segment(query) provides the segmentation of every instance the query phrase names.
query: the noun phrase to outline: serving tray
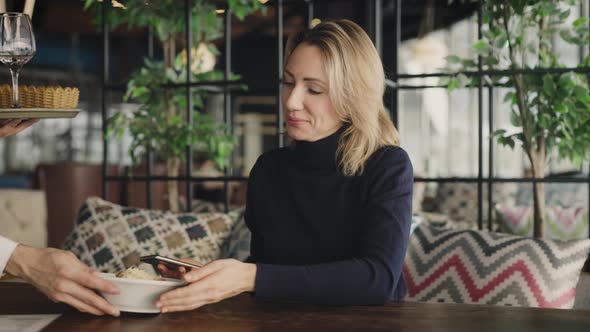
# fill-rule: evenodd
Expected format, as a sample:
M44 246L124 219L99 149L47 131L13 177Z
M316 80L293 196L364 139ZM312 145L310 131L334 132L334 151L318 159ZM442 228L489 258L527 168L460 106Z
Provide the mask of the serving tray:
M14 119L33 118L37 118L41 119L46 118L72 118L76 117L80 110L78 109L60 109L38 108L0 108L0 119Z

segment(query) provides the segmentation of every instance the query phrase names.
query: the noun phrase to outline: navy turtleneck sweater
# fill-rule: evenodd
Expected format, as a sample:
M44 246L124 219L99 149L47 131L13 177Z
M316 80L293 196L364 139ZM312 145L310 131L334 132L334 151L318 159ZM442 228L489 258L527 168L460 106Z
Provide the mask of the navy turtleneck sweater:
M252 169L248 186L245 220L252 233L251 255L248 261L257 264L255 287L255 297L320 304L343 305L367 305L382 304L388 300L401 301L407 292L402 272L411 222L413 177L412 165L405 151L399 147L389 146L381 148L369 158L362 176L346 177L339 172L335 157L341 131L315 142L298 141L294 146L277 149L263 154Z

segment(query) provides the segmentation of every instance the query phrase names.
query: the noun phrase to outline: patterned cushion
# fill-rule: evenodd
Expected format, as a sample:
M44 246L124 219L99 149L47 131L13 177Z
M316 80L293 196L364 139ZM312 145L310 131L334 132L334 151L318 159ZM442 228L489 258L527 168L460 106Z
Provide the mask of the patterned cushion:
M64 249L70 250L88 265L104 272L116 272L137 263L140 256L155 254L180 258L191 258L201 263L206 263L219 257L220 249L238 218L237 213L187 213L175 214L170 212L123 207L92 196L82 206L78 215L74 229L64 242Z
M250 251L251 234L245 223L244 217L245 207L238 207L231 205L229 207L232 211L232 216L237 216L236 221L233 225L229 233L229 235L221 246L219 258L231 258L244 261L249 257ZM214 202L196 199L192 201L192 212L223 212L225 208L223 202Z
M566 207L581 206L587 205L588 197L588 186L584 183L544 183L545 200L546 204ZM533 187L532 183L520 183L517 190L517 194L515 198L516 205L524 206L533 204Z
M590 251L590 240L582 240L566 242L527 238L509 235L470 230L446 230L422 224L418 227L411 238L404 266L404 274L408 288L407 300L433 302L447 302L557 308L571 308L574 302L577 280Z
M442 214L441 213L425 212L422 211L414 215L414 217L418 217L425 222L427 222L429 225L441 228L458 229L478 229L477 223L475 223L463 220L464 221L457 221L450 219L448 215Z
M453 221L477 225L478 207L478 201L477 184L473 183L441 183L437 191L437 211L446 215ZM512 183L504 183L493 185L493 202L512 201L517 191L517 186ZM488 188L486 183L482 186L483 194L483 203L482 201L483 213L482 218L485 226L488 219Z
M545 206L545 223L546 237L554 239L564 240L583 239L588 237L588 211L585 207L579 206L575 207ZM498 220L499 231L511 234L515 234L523 236L533 236L534 215L532 206L526 206L507 204L499 204L495 207Z
M220 257L223 258L233 258L241 261L245 261L249 257L250 253L251 233L246 224L244 218L244 207L236 212L240 214L239 218L232 229L229 236L222 247Z

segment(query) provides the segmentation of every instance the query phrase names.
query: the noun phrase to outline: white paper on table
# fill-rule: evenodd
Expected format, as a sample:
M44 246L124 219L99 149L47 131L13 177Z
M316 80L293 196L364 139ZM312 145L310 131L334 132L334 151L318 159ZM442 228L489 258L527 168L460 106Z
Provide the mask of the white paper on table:
M0 315L0 332L36 332L40 331L54 320L60 316L59 314L47 314L43 315Z

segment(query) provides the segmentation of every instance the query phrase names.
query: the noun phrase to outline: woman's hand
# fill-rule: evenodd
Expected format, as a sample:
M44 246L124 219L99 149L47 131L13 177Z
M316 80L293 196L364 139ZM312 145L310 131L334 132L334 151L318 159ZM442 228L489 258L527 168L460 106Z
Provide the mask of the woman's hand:
M244 263L234 259L223 259L214 261L200 268L192 270L183 274L182 279L190 284L186 286L170 291L162 295L156 304L162 313L177 311L192 310L207 304L214 303L239 294L243 292L254 291L255 286L256 268L256 264Z
M99 315L109 314L115 316L119 316L119 310L113 306L95 292L96 290L115 294L119 292L118 286L99 277L98 273L82 263L71 252L50 248L37 249L18 244L6 267L6 271L29 282L55 302L64 302L83 312Z
M183 279L184 274L186 274L190 269L183 266L171 265L170 266L164 263L160 262L157 267L159 271L162 276L168 278ZM201 265L194 261L187 259L182 259L181 261L198 265Z
M0 138L8 137L16 134L25 129L29 127L33 124L39 121L39 119L32 119L25 121L18 119L0 119Z

